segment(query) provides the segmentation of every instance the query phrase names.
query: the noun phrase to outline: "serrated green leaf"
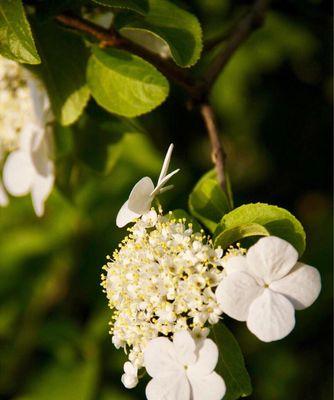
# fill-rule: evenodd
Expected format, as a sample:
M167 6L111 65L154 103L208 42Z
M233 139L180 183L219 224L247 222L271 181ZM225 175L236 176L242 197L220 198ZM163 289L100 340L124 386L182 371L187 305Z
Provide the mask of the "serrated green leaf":
M214 341L217 345L219 349L219 357L216 372L222 376L226 385L226 393L223 400L235 400L241 397L249 396L252 392L252 387L249 375L246 369L243 355L238 343L233 335L223 323L218 323L212 327Z
M161 40L168 46L171 56L178 65L182 67L189 67L196 63L200 56L202 48L202 32L200 24L195 16L172 3L166 0L149 0L149 11L144 17L128 13L120 14L116 20L116 24L121 33L126 36L130 34L130 38L141 44L141 33L152 35L152 42L157 36Z
M212 170L201 178L192 191L189 197L189 209L191 213L195 217L212 232L214 232L220 219L230 210L226 195L218 184L216 179L212 177L213 175Z
M36 49L30 26L26 17L24 9L21 0L8 0L0 2L0 54L5 57L21 63L33 64L37 64L41 61Z
M87 81L94 99L103 107L109 111L127 117L134 117L148 112L160 105L167 97L169 90L169 84L165 77L153 66L139 57L127 52L110 48L106 50L102 50L94 46L92 55L89 60L87 71Z
M86 84L86 66L88 53L81 38L69 32L67 32L54 23L50 21L46 24L38 23L34 23L34 30L36 34L36 43L41 56L42 64L32 69L39 75L40 75L46 86L50 99L53 111L58 121L63 125L69 125L76 121L83 111L88 101L90 95L89 90Z
M127 9L141 14L145 14L147 13L149 8L147 0L92 0L92 2L101 5L108 7L117 8Z
M201 228L202 229L201 225L197 222L197 220L190 216L185 210L181 209L174 209L169 215L170 219L174 219L178 220L181 219L185 219L187 224L191 223L193 226L193 232L200 232Z
M300 255L304 252L306 245L306 236L302 224L288 211L279 207L262 203L256 203L254 204L247 204L237 208L225 215L219 224L215 233L215 245L226 246L246 237L259 235L264 236L270 235L279 237L288 241L296 248ZM260 226L263 228L261 231Z

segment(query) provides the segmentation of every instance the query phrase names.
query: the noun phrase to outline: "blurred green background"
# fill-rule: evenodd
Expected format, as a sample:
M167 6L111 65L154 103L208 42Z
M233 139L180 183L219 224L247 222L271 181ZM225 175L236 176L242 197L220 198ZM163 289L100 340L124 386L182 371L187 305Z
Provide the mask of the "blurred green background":
M120 381L125 356L113 347L108 331L109 309L100 285L101 266L126 232L115 227L115 216L136 180L145 175L157 178L165 150L170 142L176 143L172 165L183 170L174 178L175 189L161 198L165 210L186 207L188 193L202 174L211 168L209 143L197 111L187 111L183 91L173 86L168 102L152 113L134 121L118 119L100 109L91 101L85 113L75 125L68 128L56 127L57 157L57 187L47 203L46 214L41 220L35 217L29 198L11 199L10 207L0 210L0 398L20 400L131 400L144 398L144 381L133 391L124 390ZM331 399L332 395L332 180L331 172L332 128L332 10L330 2L318 0L274 1L265 23L236 54L213 89L211 100L217 113L228 158L236 205L258 201L272 203L288 209L300 219L307 231L308 245L303 261L318 268L322 276L323 287L320 297L312 307L297 314L297 326L287 339L272 343L262 343L248 332L244 324L225 319L240 342L254 386L253 400ZM200 18L206 37L211 37L224 30L233 22L246 2L218 0L194 0L183 3Z

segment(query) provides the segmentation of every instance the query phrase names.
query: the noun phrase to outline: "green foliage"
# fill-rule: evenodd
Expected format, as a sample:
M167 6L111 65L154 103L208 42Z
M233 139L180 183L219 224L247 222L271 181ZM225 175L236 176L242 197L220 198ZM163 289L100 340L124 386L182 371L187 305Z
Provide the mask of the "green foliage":
M36 22L34 25L34 30L36 34L36 42L42 61L41 65L32 68L43 80L46 86L50 99L53 111L58 121L63 125L69 125L78 119L87 103L89 98L89 92L86 82L85 74L87 58L87 51L81 38L62 29L51 21L46 24Z
M167 97L169 89L168 81L150 64L139 57L127 52L110 48L111 49L103 50L94 46L92 55L89 59L87 73L87 81L94 99L104 108L113 113L128 117L134 117L150 111L161 104Z
M31 31L21 0L8 0L0 2L0 54L5 57L21 63L34 64L40 63L40 58L37 52Z
M125 34L132 33L132 37L137 36L137 40L140 45L141 33L152 34L152 41L155 36L164 41L169 48L171 54L175 62L182 67L189 67L196 63L200 56L202 48L202 33L200 24L195 16L166 0L149 0L149 12L143 17L129 13L120 15L116 22L121 32Z
M301 256L304 252L306 244L306 237L304 229L300 222L288 211L282 208L276 206L260 203L242 205L224 216L217 227L215 234L215 244L220 245L224 248L246 237L255 236L267 236L269 235L281 237L291 243L298 251Z
M214 171L210 171L201 178L192 191L189 197L189 209L191 213L195 217L212 232L214 232L218 223L225 214L230 210L226 194L223 191L216 180Z
M126 9L142 14L146 14L147 13L149 8L148 5L148 1L146 0L92 0L92 2L101 5L108 7Z
M224 379L227 389L223 400L235 400L241 397L249 396L252 392L252 387L249 375L246 369L243 355L238 343L233 335L223 323L218 323L212 327L214 341L219 348L219 358L216 370Z

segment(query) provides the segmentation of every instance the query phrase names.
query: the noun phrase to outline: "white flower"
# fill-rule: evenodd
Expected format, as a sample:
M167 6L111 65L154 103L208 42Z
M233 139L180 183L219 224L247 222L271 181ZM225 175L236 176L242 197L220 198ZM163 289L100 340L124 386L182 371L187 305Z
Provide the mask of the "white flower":
M137 182L130 193L129 198L123 205L118 213L116 220L116 225L119 227L123 227L137 218L149 211L154 197L172 188L172 185L165 187L166 184L171 177L179 171L179 169L175 170L167 175L169 165L174 145L171 144L166 154L156 187L154 187L153 181L148 177L144 177Z
M321 287L320 275L317 269L297 261L298 254L294 247L284 240L272 236L263 238L250 248L245 256L229 256L225 265L226 276L217 287L216 294L217 300L221 305L224 313L239 321L247 321L247 325L250 331L263 341L268 342L281 339L291 332L295 324L295 309L299 310L309 307L318 297Z
M124 368L124 373L121 378L121 380L123 384L127 389L131 389L135 387L138 383L138 377L137 375L138 371L137 369L131 362L127 361L124 365L123 370Z
M204 339L198 344L192 337L188 331L180 331L174 334L173 343L168 338L160 337L154 339L149 342L144 352L144 361L145 367L149 375L153 378L148 384L146 388L146 395L148 400L218 400L222 399L226 390L224 379L214 371L218 361L218 349L215 343L210 339Z
M49 127L52 117L48 96L45 90L40 82L16 63L0 57L0 160L9 152L3 168L3 183L7 191L14 196L22 196L31 193L33 205L37 215L41 216L44 212L44 202L51 192L54 181L54 165L51 159L52 148L50 127ZM0 205L5 207L8 203L8 198L0 182Z

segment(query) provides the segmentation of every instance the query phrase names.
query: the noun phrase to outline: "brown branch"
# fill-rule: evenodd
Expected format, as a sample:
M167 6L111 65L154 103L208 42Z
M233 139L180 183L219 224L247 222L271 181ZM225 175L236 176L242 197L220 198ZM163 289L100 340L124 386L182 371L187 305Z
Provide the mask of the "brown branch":
M212 151L212 160L216 170L218 182L226 194L227 192L226 183L225 168L225 164L226 154L219 138L219 134L216 121L215 114L212 108L209 104L205 103L200 106L200 111L207 130L211 145Z
M56 20L65 26L84 33L97 39L102 47L107 47L109 46L129 51L141 57L150 62L161 72L169 78L184 88L191 98L195 99L200 97L199 83L195 80L181 68L177 66L168 60L163 59L158 55L144 48L125 38L118 35L116 31L110 31L91 22L74 15L64 13L57 16Z
M266 11L270 0L256 0L250 11L237 25L233 31L224 48L215 58L208 69L205 75L205 86L207 91L209 91L219 75L237 49L252 33L255 30L263 24Z

